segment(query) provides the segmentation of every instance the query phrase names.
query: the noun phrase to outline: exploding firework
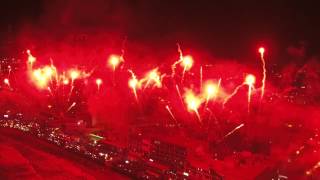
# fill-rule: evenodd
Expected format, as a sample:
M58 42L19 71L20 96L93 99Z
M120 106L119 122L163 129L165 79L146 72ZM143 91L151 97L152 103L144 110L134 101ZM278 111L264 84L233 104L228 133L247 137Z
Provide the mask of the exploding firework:
M44 66L46 67L36 69L32 71L31 78L32 80L38 88L42 89L47 88L48 84L52 81L52 77L54 73L53 73L54 71L52 70L50 66Z
M250 112L251 97L252 91L254 88L254 84L256 80L255 76L251 74L248 74L245 79L245 82L244 82L247 86L248 84L248 112Z
M219 86L219 85L214 83L211 81L207 81L205 84L203 92L203 96L205 97L206 101L206 107L208 104L209 100L214 99L218 96Z
M206 109L209 102L219 100L225 96L225 92L222 92L221 83L221 79L216 82L208 81L203 75L203 66L200 65L199 74L194 77L200 80L198 89L190 82L194 82L194 80L183 83L186 72L191 70L194 64L193 56L183 54L179 44L178 45L179 60L177 61L171 66L172 70L171 78L173 79L174 86L181 103L188 111L195 113L200 123L202 121L199 113L199 109L204 102L205 104L204 109ZM53 64L51 59L51 65L46 65L40 68L32 69L36 59L31 53L30 51L27 51L28 57L28 69L32 82L40 89L47 89L52 95L52 90L57 91L57 88L60 83L65 86L70 85L69 100L75 87L74 86L74 81L82 79L86 82L91 79L94 79L96 85L98 90L99 91L103 82L101 78L94 77L85 79L93 74L93 69L90 73L86 73L85 69L70 68L61 74L59 74L57 69ZM165 73L160 73L159 67L156 67L147 72L141 79L138 79L132 70L128 70L132 77L128 79L128 86L132 91L137 103L138 101L138 90L141 89L141 93L145 93L145 89L161 88L161 92L169 91L170 89L166 81L162 82ZM254 88L255 78L253 75L247 75L245 78L243 83L236 87L234 91L230 95L223 99L223 107L238 91L242 86L248 86L248 112L250 111L250 107L252 92ZM107 64L113 71L113 78L115 75L115 70L124 62L123 53L121 56L112 54L108 57ZM175 83L175 72L177 64L182 69L181 82L179 85ZM172 117L172 118L176 120L175 116L173 115L171 106L167 105L173 103L168 101L166 107L165 107ZM184 89L190 87L194 90L187 90L183 96L181 95L180 88ZM264 75L262 88L262 97L264 92L265 77ZM263 61L264 61L263 57L264 49L259 49ZM159 98L165 99L161 94ZM202 92L198 94L194 93L199 91ZM119 71L119 76L121 75L121 71ZM264 74L265 76L265 67L264 69ZM54 82L58 85L56 87Z
M130 78L128 84L129 86L132 90L134 94L136 100L138 103L137 88L137 87L139 83L135 75L132 70L128 70L131 75L131 80Z
M122 56L116 55L110 55L110 56L108 60L108 66L112 68L113 71L117 70L116 69L120 64L121 62L122 64L123 60Z
M80 76L80 71L75 69L73 69L69 71L69 75L72 81L73 84L74 80L78 79Z
M194 62L192 56L188 55L186 56L184 56L182 61L181 64L182 68L183 66L183 70L184 72L190 70L192 67Z
M145 77L138 82L141 84L145 84L144 87L145 88L149 87L152 83L154 88L155 87L161 88L162 87L161 76L160 71L159 73L158 68L155 68L153 69L147 73Z
M54 76L57 82L58 73L57 75L57 70L53 64L49 65L47 65L41 68L33 69L33 66L36 60L36 58L32 55L30 50L27 50L28 57L27 66L28 74L32 82L40 89L46 89L50 82L52 82L52 77Z
M181 82L185 81L184 80L184 78L186 71L189 71L192 67L194 62L192 56L188 55L186 56L184 56L182 62L180 64L183 68L183 70Z
M53 79L51 79L54 73L54 71L52 67L47 66L43 68L43 72L45 76L51 80Z
M185 102L187 106L188 111L194 112L196 115L200 123L202 122L198 109L199 109L202 103L202 102L201 98L197 97L194 93L193 91L189 90L188 89L184 95Z

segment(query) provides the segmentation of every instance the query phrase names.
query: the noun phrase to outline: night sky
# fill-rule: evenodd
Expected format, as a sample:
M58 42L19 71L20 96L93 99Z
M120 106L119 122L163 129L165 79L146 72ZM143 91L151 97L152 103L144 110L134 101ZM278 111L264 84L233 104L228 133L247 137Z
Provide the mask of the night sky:
M141 41L153 41L181 42L186 46L196 46L214 52L217 56L230 57L245 56L260 44L265 45L274 52L283 51L290 45L296 45L302 42L308 44L308 51L314 55L319 48L320 16L315 3L300 1L258 1L254 2L236 1L150 1L146 0L136 1L127 0L121 2L114 0L105 1L101 0L81 1L72 0L68 1L31 0L25 1L7 0L1 2L0 13L1 33L4 37L8 31L15 33L20 32L23 26L30 25L45 31L62 31L67 32L71 29L80 31L97 28L111 29L131 38Z
M0 95L0 108L3 112L2 127L17 127L7 122L11 116L21 114L21 122L36 122L44 132L59 137L58 131L69 133L68 126L72 127L70 134L74 131L90 132L82 126L87 122L96 129L101 128L106 141L127 142L131 134L139 133L139 139L148 138L152 136L167 139L177 144L183 141L188 151L187 160L196 160L196 164L214 165L214 170L228 177L258 177L264 173L272 175L282 173L290 177L319 177L320 161L319 157L320 145L319 129L320 81L320 15L317 3L294 0L282 1L221 1L125 0L2 0L0 4ZM37 157L25 164L37 163L46 156L36 150L29 157ZM10 144L11 139L22 141L15 145L25 144L23 139L4 133L2 139L10 139L5 144ZM158 163L156 159L143 153L142 161ZM55 166L65 168L61 156ZM82 145L74 144L77 153ZM62 146L69 149L69 140ZM32 129L30 133L43 133ZM85 164L86 169L96 168ZM27 157L28 153L16 153ZM106 155L98 156L105 161ZM121 159L132 152L120 150L127 153ZM52 135L41 135L45 139ZM51 176L55 173L44 172Z

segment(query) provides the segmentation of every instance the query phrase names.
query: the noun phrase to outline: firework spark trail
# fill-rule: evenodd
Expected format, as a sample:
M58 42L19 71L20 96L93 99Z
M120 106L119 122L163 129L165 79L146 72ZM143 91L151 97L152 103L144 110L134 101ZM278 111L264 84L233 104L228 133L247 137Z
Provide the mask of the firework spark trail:
M211 121L213 114L213 113L209 108L205 108L206 111L209 112L208 120Z
M177 45L179 56L179 60L175 62L174 63L171 67L172 71L171 77L174 78L175 74L176 65L179 64L183 67L183 70L181 79L181 83L183 83L184 80L185 72L189 70L193 65L193 60L191 56L190 55L184 56L183 55L181 48L178 42Z
M201 65L200 67L200 89L202 89L203 75L203 69Z
M224 139L232 134L236 131L244 126L243 122L242 124L241 124L233 129L233 130L226 134L222 139Z
M198 109L194 109L194 111L197 117L200 124L202 123L202 120L200 115L198 111Z
M60 84L59 77L59 75L57 69L54 65L53 60L54 59L50 59L51 65L52 66L50 66L53 71L53 72L55 76L55 81L59 87Z
M131 75L131 78L128 83L129 86L132 90L134 95L137 102L138 104L139 100L138 102L137 90L136 89L139 82L138 81L136 77L136 76L133 71L129 69L128 71Z
M67 101L70 101L71 96L74 88L73 81L71 84L70 90L68 96Z
M32 55L30 50L29 49L26 51L28 55L28 59L27 63L28 65L28 69L29 67L31 71L32 70L34 62L36 61L36 58Z
M166 108L169 113L175 122L176 124L177 122L177 121L170 108L167 104L166 107Z
M250 111L250 106L251 102L252 90L254 89L255 77L254 75L250 74L248 74L245 78L244 82L241 85L237 86L235 90L226 98L225 99L222 105L224 109L226 103L234 96L236 95L239 90L242 86L247 85L248 87L248 114Z
M222 79L220 78L219 77L217 88L217 93L219 93L221 85L221 83ZM216 100L217 95L215 98Z
M121 52L120 58L121 62L124 62L125 62L124 56L125 54L125 50L127 41L127 37L125 37L122 43ZM122 63L121 67L119 68L122 70L124 66L124 63Z
M224 109L226 102L227 104L229 100L234 96L235 96L241 87L245 85L243 84L239 85L235 88L235 89L230 95L226 97L222 104L222 105Z
M184 108L184 105L181 93L180 92L179 86L178 85L174 86L176 87L176 90L179 97L180 101Z
M12 70L10 65L8 65L8 79L10 77L11 73Z
M183 55L180 44L178 42L177 45L180 61L181 60L183 59Z
M266 65L265 61L264 56L265 49L262 47L260 49L259 47L260 58L262 63L263 73L262 84L261 91L261 95L260 99L262 100L265 92L265 88L266 74L267 73L266 69Z
M176 65L181 63L183 60L183 54L179 43L177 43L177 47L179 55L179 60L173 63L171 67L172 71L171 77L174 78L175 74Z
M248 106L247 104L248 108L248 113L250 113L250 108L251 100L251 96L253 87L250 85L248 87Z
M205 106L205 110L207 107L210 99L209 95L207 95L205 104L204 108Z
M174 61L174 65L173 63L171 67L172 71L171 77L174 78L175 74L176 65L182 62L182 60L179 60L175 62Z
M51 96L54 96L52 91L50 87L47 87L47 89Z
M312 175L314 172L315 171L319 168L320 168L320 161L318 161L313 167L305 172L306 175Z
M82 73L81 77L83 78L87 78L91 76L93 74L97 67L95 67L91 69L92 70L88 72L84 71L80 73Z
M66 112L69 112L76 104L76 102L73 102L69 107Z

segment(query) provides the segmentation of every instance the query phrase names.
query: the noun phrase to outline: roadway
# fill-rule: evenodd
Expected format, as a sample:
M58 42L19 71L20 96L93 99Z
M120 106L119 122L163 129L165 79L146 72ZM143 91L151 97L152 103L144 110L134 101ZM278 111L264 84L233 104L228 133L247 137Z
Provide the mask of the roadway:
M5 128L0 128L0 179L107 179L111 178L118 179L127 179L127 178L113 171L109 168L73 153L56 146L36 137L15 129Z

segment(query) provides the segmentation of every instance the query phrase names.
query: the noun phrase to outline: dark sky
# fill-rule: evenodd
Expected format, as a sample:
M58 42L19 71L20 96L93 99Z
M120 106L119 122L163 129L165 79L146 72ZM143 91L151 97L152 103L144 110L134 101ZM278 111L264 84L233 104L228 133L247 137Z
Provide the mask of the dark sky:
M318 50L320 38L319 34L320 30L320 14L318 11L316 3L309 1L257 1L253 2L245 1L174 1L156 0L152 1L148 0L126 0L122 1L112 0L107 1L99 0L92 0L88 1L80 0L59 1L41 0L27 0L23 1L15 0L6 0L1 2L0 12L1 32L6 32L8 27L12 27L13 31L19 31L23 24L29 24L41 27L41 29L49 31L54 31L54 27L59 27L63 29L70 29L70 27L76 27L76 29L86 29L103 28L116 30L134 39L157 41L160 39L168 39L173 38L186 44L195 42L200 46L209 47L213 50L219 52L223 55L231 51L238 55L241 55L242 47L253 48L258 44L263 44L277 48L284 48L292 44L296 44L301 41L305 41L309 44L312 51Z

